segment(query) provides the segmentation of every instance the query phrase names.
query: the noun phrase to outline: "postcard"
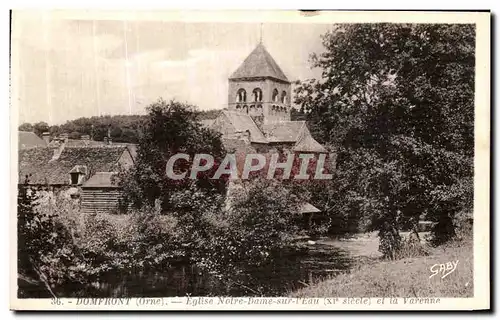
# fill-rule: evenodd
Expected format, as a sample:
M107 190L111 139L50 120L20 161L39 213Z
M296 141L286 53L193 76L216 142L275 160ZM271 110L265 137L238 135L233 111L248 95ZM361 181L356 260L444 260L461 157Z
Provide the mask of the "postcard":
M11 22L11 207L10 309L17 310L481 310L490 308L490 12L322 11L178 11L15 10Z

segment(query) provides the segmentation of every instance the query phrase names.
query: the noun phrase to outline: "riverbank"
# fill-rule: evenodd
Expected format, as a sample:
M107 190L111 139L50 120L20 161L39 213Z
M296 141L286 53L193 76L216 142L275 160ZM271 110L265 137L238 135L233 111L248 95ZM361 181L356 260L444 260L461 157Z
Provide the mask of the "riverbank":
M349 271L330 279L310 284L306 287L290 293L291 297L473 297L473 249L472 244L460 243L432 249L431 255L392 261L383 261L355 266ZM453 266L455 262L457 268L453 271L445 269ZM437 274L431 277L433 273Z

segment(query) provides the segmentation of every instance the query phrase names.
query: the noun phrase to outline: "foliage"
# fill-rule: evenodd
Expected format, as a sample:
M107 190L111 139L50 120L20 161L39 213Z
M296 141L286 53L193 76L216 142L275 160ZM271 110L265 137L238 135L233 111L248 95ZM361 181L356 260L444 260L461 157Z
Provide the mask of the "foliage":
M65 227L58 219L58 213L51 210L47 211L37 210L43 193L36 189L28 187L26 183L19 186L18 201L18 211L17 215L18 227L18 272L22 277L26 277L32 279L41 284L38 288L34 288L35 294L38 296L49 293L54 295L53 290L54 287L66 281L68 276L67 267L72 264L75 258L74 252L72 244L71 235ZM30 290L28 285L27 291L20 288L20 296L28 294Z
M290 297L341 297L378 297L387 299L391 297L404 298L445 298L450 297L457 298L474 297L474 260L471 254L473 247L471 243L467 245L450 243L445 246L445 251L441 248L432 248L428 256L405 258L395 261L384 261L376 263L364 263L346 273L341 274L332 279L317 282L303 289L290 293ZM428 269L435 264L449 262L458 260L458 266L453 272L444 278L442 272L431 278L432 272ZM436 270L440 267L436 265Z
M24 123L20 125L19 124L18 130L21 131L33 132L34 129L32 124L28 123Z
M437 223L434 234L440 244L454 236L452 218L460 209L472 207L472 164L474 140L474 27L470 25L351 24L337 26L323 37L325 53L312 56L313 66L323 69L322 79L303 82L296 90L296 102L307 113L313 135L322 143L334 145L338 147L337 168L339 180L338 210L350 211L357 206L363 218L356 220L368 222L368 230L379 230L382 242L381 249L396 250L400 245L400 238L395 234L402 228L415 228L421 215Z
M181 242L183 234L176 231L177 220L173 217L161 215L150 208L146 208L142 211L114 217L106 214L85 214L79 211L77 203L72 199L60 196L54 201L38 201L39 196L35 199L23 194L20 199L19 216L19 272L22 277L34 279L43 284L36 289L20 286L21 295L45 297L49 294L59 297L65 297L100 294L100 288L93 285L111 279L118 275L122 277L137 275L137 270L148 272L169 268L172 263L186 257Z
M49 125L45 122L38 122L33 125L33 132L37 135L41 137L43 133L49 131Z
M198 121L198 115L193 106L172 101L168 103L160 99L155 103L148 107L149 116L144 123L143 136L140 138L135 166L129 171L121 172L119 180L125 192L124 204L132 204L135 208L140 208L146 205L154 206L156 201L160 201L163 212L172 208L170 197L174 192L190 188L190 184L195 184L199 187L221 194L225 191L225 179L211 180L210 178L224 157L225 153L219 134L202 126ZM188 172L185 178L180 180L172 180L166 176L166 165L171 156L180 153L184 153L190 155L190 161L177 161L173 171L180 172L189 171L192 162L195 154L203 153L212 155L215 160L215 165L211 170L199 173L196 179L190 179Z
M65 133L72 139L80 139L82 135L87 135L97 141L103 141L109 134L113 141L117 142L132 143L138 143L142 134L142 129L143 123L148 116L142 115L108 115L102 116L83 117L67 121L65 124L49 126L46 122L40 122L35 124L27 123L22 124L17 128L21 131L33 131L40 137L43 132L49 132L52 137ZM217 109L211 110L201 110L197 112L199 120L214 119L217 117L221 110Z
M206 236L203 248L199 249L193 259L199 267L214 275L224 283L241 290L241 283L245 284L244 288L248 295L261 294L270 290L269 278L281 264L287 261L287 253L290 249L292 236L296 230L293 221L298 215L299 199L275 181L260 179L255 179L245 182L239 182L234 188L229 206L224 210L212 213L203 211Z

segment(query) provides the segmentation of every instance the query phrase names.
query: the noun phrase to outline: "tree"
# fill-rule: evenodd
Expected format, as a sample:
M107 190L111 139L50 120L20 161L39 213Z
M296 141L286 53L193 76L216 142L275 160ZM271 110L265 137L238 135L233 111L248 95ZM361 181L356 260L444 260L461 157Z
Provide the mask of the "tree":
M296 101L306 112L311 123L311 131L320 142L338 146L337 170L347 179L341 181L343 193L341 202L349 206L355 204L369 224L370 229L379 230L382 240L393 239L392 249L380 248L386 254L398 247L397 231L404 227L415 228L422 213L429 219L438 222L433 234L443 242L453 237L452 218L459 210L471 210L474 138L474 25L349 24L336 26L322 38L326 53L312 56L313 66L323 69L322 79L304 82L296 89L297 97ZM465 200L457 202L458 197Z
M33 125L30 123L24 123L22 124L18 127L19 132L20 131L24 131L31 132L33 131Z
M294 255L288 253L295 249L291 245L296 229L293 222L299 215L298 210L300 200L279 182L258 177L240 183L228 209L213 210L216 206L209 206L199 209L203 219L203 237L198 238L202 240L199 246L200 250L196 250L193 259L199 267L216 276L230 291L234 289L238 292L243 292L247 295L280 294L281 292L272 292L274 283L270 283L270 276L281 268L292 270L298 262L293 260ZM200 233L200 228L187 233L192 234Z
M49 125L45 122L39 122L35 124L34 123L33 129L36 135L40 136L41 137L44 132L48 132L49 130Z
M149 118L144 122L143 134L139 141L136 164L130 171L122 172L120 180L125 191L124 203L129 203L138 208L148 205L154 208L156 201L160 201L163 210L167 211L173 207L170 198L175 191L184 190L190 190L191 184L195 184L206 192L225 193L226 181L222 179L213 180L209 179L213 174L224 157L225 153L219 134L209 129L202 127L198 120L198 115L194 106L180 103L174 101L166 102L160 99L148 107ZM173 180L166 176L166 165L169 158L178 153L184 153L190 156L190 161L179 160L173 170L179 171L189 171L192 163L195 154L203 153L213 155L215 162L212 170L199 173L196 179L190 179L188 172L185 179Z

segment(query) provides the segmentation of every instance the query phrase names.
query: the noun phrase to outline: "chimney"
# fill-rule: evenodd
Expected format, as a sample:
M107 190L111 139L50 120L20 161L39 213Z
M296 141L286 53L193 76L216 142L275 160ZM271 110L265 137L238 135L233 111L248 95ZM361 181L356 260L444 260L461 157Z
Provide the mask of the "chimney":
M107 131L107 144L111 144L112 143L111 134L111 125L109 125Z
M46 144L47 146L50 142L50 133L48 132L43 132L42 134L42 138Z

